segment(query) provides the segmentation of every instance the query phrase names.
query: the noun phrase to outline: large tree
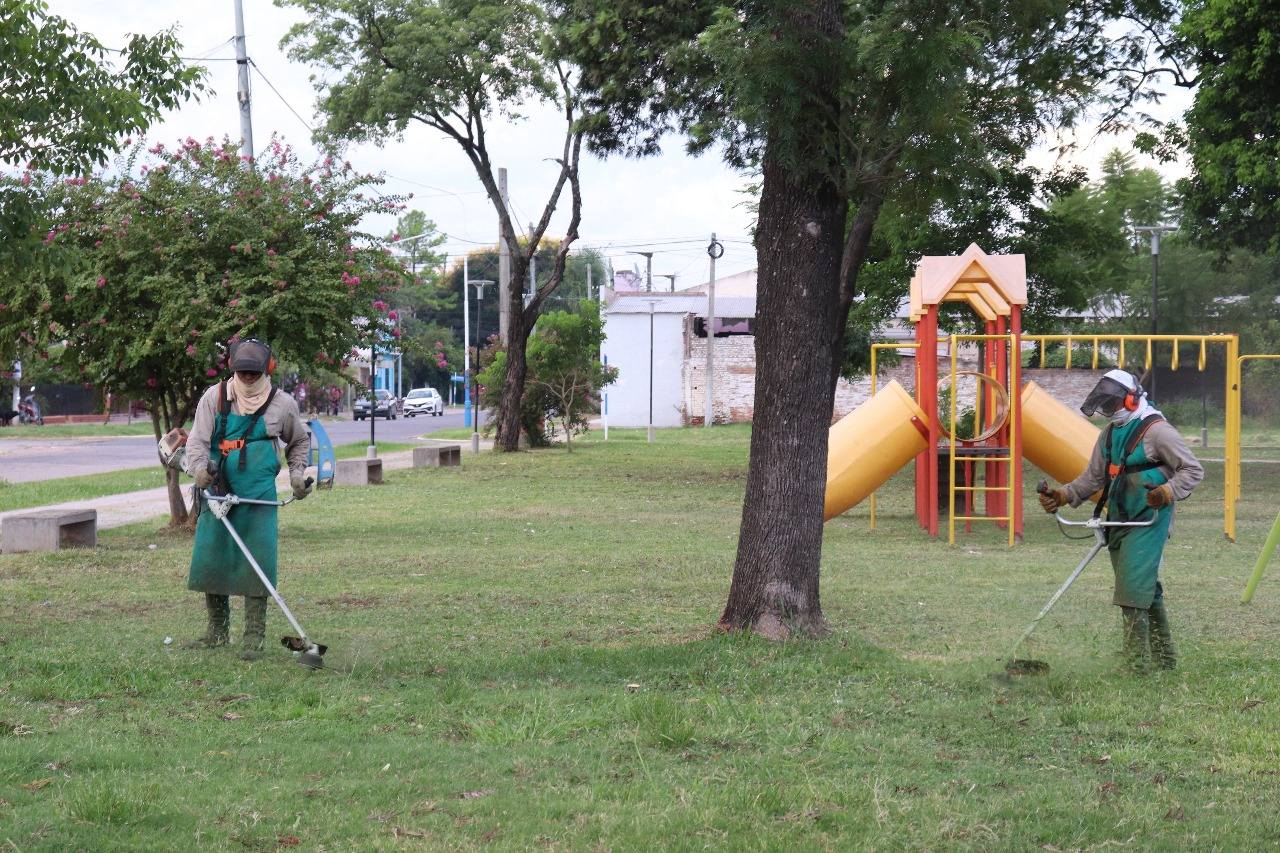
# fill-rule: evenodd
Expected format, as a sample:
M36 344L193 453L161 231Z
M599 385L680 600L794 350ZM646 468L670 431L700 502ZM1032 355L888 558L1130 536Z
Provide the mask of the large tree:
M560 284L581 217L579 162L581 142L576 88L571 68L548 55L548 19L543 4L527 0L277 0L299 8L307 17L285 37L292 57L325 69L315 78L326 138L380 141L402 134L412 124L422 124L457 144L472 165L498 216L500 238L510 249L512 284L508 307L508 357L497 420L496 448L511 451L518 449L520 404L527 372L526 343L545 302ZM530 103L557 104L565 125L556 156L558 175L540 215L523 242L502 195L488 145L487 124L496 118L517 119ZM571 208L565 234L552 259L549 273L527 301L522 299L521 284L566 191Z
M64 179L29 172L10 182L37 197L51 218L40 224L42 249L50 261L40 267L0 266L0 340L19 342L31 358L53 362L67 381L88 383L120 396L147 401L156 437L190 420L203 390L225 373L225 344L240 337L258 337L270 342L280 358L338 370L364 335L394 333L387 300L405 274L377 239L359 232L359 222L370 213L395 209L399 199L367 195L378 182L330 159L308 167L276 140L253 170L241 160L236 143L187 140L173 149L157 143L146 155L138 145L106 176ZM171 521L181 523L187 515L174 471L169 474Z
M1171 128L1170 141L1190 154L1190 175L1179 185L1185 200L1184 223L1197 240L1226 254L1233 245L1260 251L1280 249L1280 102L1280 17L1273 3L1256 0L1191 0L1186 6L1171 53L1196 70L1193 81L1176 63L1171 70L1183 84L1195 85L1194 102L1184 117L1184 126Z
M180 45L172 32L132 36L123 50L108 60L108 49L64 19L51 14L42 0L0 0L0 153L0 164L78 174L106 161L126 134L144 132L162 113L196 94L202 87L203 70L185 65L178 55ZM24 264L40 262L39 240L30 241L30 223L40 215L31 195L12 185L0 185L0 258L22 256Z
M750 464L733 583L719 624L777 637L825 631L818 590L827 435L849 312L885 202L912 203L947 197L963 177L996 175L1018 163L1047 127L1072 123L1112 69L1127 78L1121 100L1134 96L1149 46L1141 39L1112 34L1116 15L1164 13L1119 0L1038 0L1031 2L904 0L666 0L558 0L561 50L579 66L590 144L604 152L653 153L672 129L684 133L696 151L718 146L730 164L758 167L762 182L758 213L757 376Z

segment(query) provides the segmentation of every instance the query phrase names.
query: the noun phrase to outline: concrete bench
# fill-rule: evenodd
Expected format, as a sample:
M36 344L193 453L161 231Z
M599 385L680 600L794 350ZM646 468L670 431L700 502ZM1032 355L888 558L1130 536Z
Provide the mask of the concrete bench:
M413 467L450 467L459 466L461 458L460 447L456 444L447 446L417 447L412 449L412 459Z
M97 536L96 525L98 512L94 509L77 510L45 510L5 517L0 523L0 553L16 553L34 551L50 551L71 547L95 547Z
M336 461L334 484L338 486L362 486L374 484L381 484L383 480L383 467L381 459L352 459Z

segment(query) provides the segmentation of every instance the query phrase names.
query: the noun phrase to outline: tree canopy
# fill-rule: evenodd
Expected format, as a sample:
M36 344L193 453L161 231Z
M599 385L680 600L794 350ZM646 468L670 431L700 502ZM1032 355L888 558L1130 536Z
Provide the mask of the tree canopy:
M392 335L395 331L387 299L404 278L402 269L376 239L357 230L366 214L396 208L399 199L367 196L378 182L330 159L305 167L290 148L274 141L255 169L246 167L234 142L186 139L173 149L159 143L144 152L139 142L109 175L67 179L31 172L9 182L38 197L49 218L38 225L47 262L39 267L8 267L0 278L0 346L19 348L8 354L54 362L66 381L91 383L110 393L148 402L156 436L189 420L203 390L225 372L225 345L238 338L257 337L267 341L282 359L336 369L344 366L350 350L370 334Z

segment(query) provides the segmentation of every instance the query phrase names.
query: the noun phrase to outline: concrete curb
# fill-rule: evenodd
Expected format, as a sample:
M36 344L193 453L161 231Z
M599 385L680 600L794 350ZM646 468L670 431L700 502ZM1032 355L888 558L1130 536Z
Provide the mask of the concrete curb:
M98 513L97 526L99 530L124 526L167 515L169 508L167 487L143 490L51 505L28 507L0 513L0 518L47 510L95 509ZM412 467L412 450L389 453L381 457L384 469L407 469ZM458 445L464 454L470 454L469 443L447 440L431 440L432 446ZM288 471L282 471L277 478L277 489L287 491L289 487ZM191 479L184 478L183 487L184 495L188 492L192 483ZM492 443L487 447L482 441L481 450L491 449ZM313 476L316 470L308 467L308 475Z

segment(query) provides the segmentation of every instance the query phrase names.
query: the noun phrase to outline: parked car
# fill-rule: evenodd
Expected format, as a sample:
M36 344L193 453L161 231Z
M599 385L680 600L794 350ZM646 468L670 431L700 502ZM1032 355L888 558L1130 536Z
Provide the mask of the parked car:
M397 399L388 389L376 389L374 393L377 401L374 411L374 417L384 417L389 420L396 419L398 407ZM368 395L359 395L353 405L353 418L358 421L366 419L370 414L370 401Z
M403 402L403 414L407 417L413 417L419 414L438 416L443 416L443 400L436 389L429 387L425 388L416 388L409 391Z

